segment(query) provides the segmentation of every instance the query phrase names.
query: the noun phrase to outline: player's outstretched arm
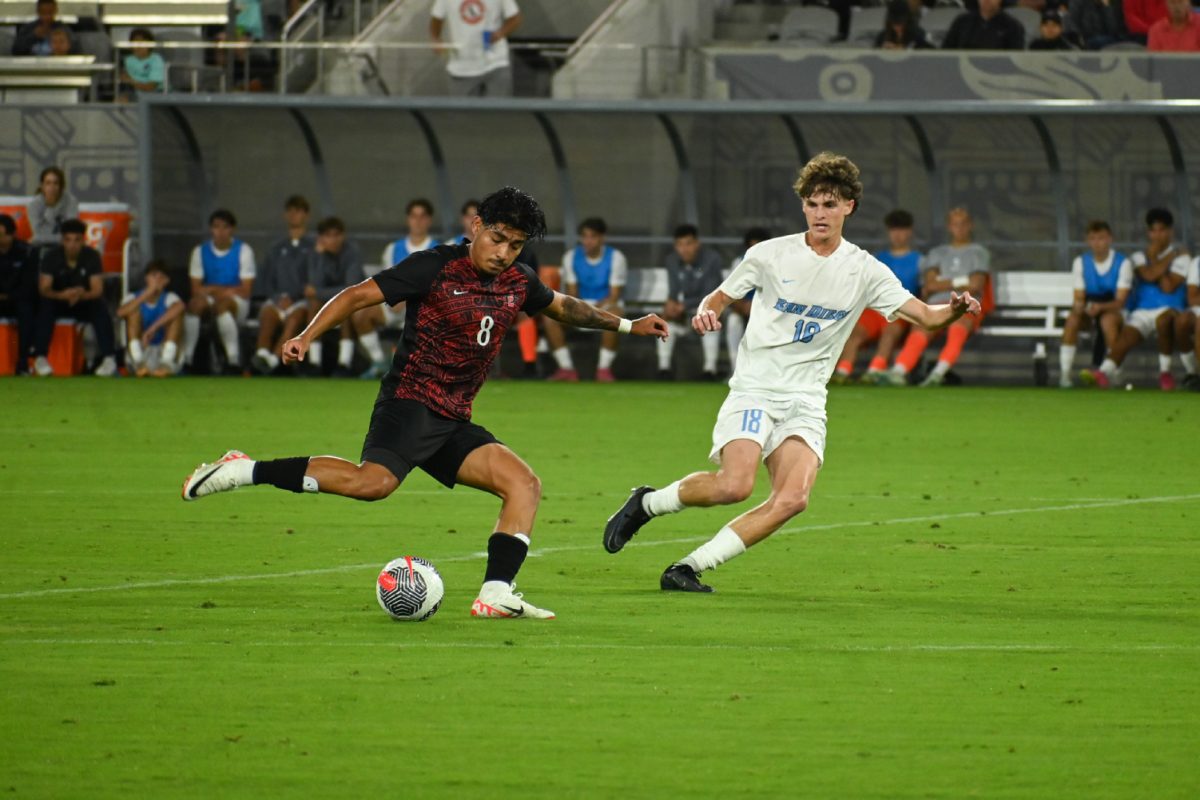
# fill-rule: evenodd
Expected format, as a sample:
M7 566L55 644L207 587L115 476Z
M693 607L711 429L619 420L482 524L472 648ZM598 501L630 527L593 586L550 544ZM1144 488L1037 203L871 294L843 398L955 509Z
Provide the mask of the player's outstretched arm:
M701 336L709 332L719 331L722 327L720 318L726 307L734 300L718 289L709 294L702 300L692 321L692 327Z
M897 311L898 315L923 328L928 331L937 331L951 324L965 314L980 314L980 303L967 292L960 295L951 291L951 303L931 306L914 297L903 304Z
M585 302L555 291L553 302L542 310L542 314L561 323L575 327L614 331L644 336L656 336L664 340L668 335L667 323L657 315L651 314L632 321L625 319Z
M373 279L368 279L344 289L322 306L310 322L300 334L286 342L282 349L282 362L288 364L303 360L311 342L317 340L326 332L338 326L358 310L384 302L383 292Z

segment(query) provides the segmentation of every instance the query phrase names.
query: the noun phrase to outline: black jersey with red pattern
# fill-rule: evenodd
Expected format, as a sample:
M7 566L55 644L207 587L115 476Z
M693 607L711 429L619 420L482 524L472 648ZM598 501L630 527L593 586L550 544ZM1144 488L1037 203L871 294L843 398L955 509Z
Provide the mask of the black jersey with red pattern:
M535 315L552 302L554 294L527 265L516 263L497 276L481 275L468 256L469 245L441 245L432 249L416 253L373 277L389 305L406 302L405 327L390 370L383 380L379 397L416 400L442 416L469 421L473 401L501 347L504 336L520 311Z

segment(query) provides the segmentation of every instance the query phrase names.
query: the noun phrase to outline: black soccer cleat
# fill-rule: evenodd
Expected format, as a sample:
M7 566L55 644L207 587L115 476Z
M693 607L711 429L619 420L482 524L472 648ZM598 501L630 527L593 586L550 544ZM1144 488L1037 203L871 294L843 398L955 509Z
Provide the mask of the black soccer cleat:
M660 588L665 591L680 591L700 593L711 593L715 591L712 587L699 582L699 574L691 567L685 564L673 564L665 570L660 579Z
M642 500L645 495L655 490L651 486L642 486L633 489L631 495L619 510L608 519L604 533L604 547L608 553L618 553L651 517L643 510Z

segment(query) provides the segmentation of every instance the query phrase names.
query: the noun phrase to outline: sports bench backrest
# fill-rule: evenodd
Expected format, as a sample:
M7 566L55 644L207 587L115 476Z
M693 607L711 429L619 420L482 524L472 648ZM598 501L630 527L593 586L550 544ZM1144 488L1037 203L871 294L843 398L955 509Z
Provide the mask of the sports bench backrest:
M1038 307L1070 305L1073 294L1071 273L1067 272L1046 272L1000 272L994 276L996 305L1002 307Z

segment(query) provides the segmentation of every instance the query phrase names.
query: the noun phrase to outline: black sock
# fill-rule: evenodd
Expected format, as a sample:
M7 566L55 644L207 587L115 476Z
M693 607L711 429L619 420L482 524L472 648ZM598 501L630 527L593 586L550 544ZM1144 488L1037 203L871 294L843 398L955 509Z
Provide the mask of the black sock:
M303 481L310 457L294 457L265 461L257 461L253 469L253 485L269 484L281 489L287 490L297 493L303 493Z
M514 580L528 552L528 545L523 541L515 536L497 532L492 535L488 542L488 558L484 581L500 581L511 584Z

